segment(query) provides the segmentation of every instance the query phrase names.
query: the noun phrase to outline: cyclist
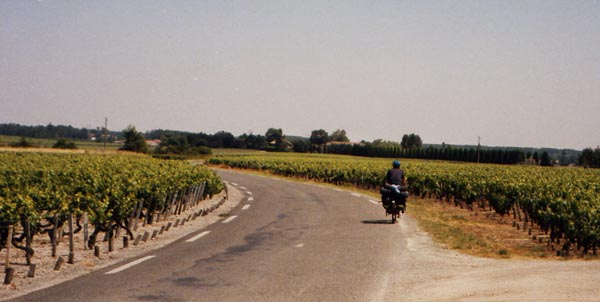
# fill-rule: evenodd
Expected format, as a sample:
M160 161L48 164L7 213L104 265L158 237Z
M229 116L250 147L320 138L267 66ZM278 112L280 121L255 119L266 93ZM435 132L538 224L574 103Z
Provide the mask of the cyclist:
M388 212L390 203L393 197L391 196L401 196L401 198L403 205L407 197L403 195L406 194L406 181L404 171L400 167L400 160L394 160L392 164L392 169L388 170L386 174L384 185L384 189L382 189L382 202L384 207Z
M398 193L400 192L400 187L406 187L406 182L404 172L400 167L400 160L394 160L392 164L393 168L389 170L386 175L385 184L386 188L392 189Z

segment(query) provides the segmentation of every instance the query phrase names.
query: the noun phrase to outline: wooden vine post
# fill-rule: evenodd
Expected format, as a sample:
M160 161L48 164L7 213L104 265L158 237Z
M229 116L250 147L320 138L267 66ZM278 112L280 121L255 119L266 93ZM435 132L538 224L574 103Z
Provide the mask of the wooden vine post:
M70 213L68 222L69 224L69 250L68 263L70 264L74 264L75 253L74 252L74 243L73 224L73 213Z
M58 215L55 214L54 217L54 223L52 231L52 243L51 241L52 249L52 255L51 255L53 258L56 257L57 247L57 237L58 219Z
M83 217L83 225L84 241L83 239L84 250L87 250L87 243L89 239L88 222L88 213L86 212L84 212Z
M9 225L8 229L8 233L6 249L5 268L11 267L10 266L10 253L12 242L13 230L13 226L11 225Z
M6 284L11 284L14 274L14 268L10 267L10 248L12 244L13 226L9 224L8 229L8 233L6 249L5 268L5 278L3 283Z
M31 256L32 256L30 252L31 250L31 220L28 216L26 223L25 229L26 239L25 237L26 243L26 259L27 265L31 265Z

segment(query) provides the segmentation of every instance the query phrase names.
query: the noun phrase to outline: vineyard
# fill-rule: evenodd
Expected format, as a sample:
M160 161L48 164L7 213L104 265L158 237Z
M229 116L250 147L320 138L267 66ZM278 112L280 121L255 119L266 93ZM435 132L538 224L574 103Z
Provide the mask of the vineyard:
M119 230L125 232L133 240L130 222L132 217L142 218L145 223L151 224L154 219L159 219L170 213L176 213L207 195L215 194L224 189L219 177L205 167L192 165L187 162L152 159L146 156L127 155L77 154L48 154L28 152L0 152L0 250L8 248L10 244L25 251L28 263L35 250L29 245L33 236L47 234L52 242L56 242L58 231L70 220L78 226L69 232L79 232L87 219L93 227L93 231L87 240L87 245L92 248L100 234L105 234L104 238L113 237ZM9 235L12 230L14 225L14 233ZM63 235L69 233L61 231Z
M513 215L524 221L526 225L537 225L548 237L548 244L560 244L563 256L573 250L587 256L591 251L595 256L600 245L600 169L553 168L526 166L510 166L456 163L435 161L403 160L402 167L406 173L410 191L414 195L424 197L428 196L468 207L487 207L501 215ZM382 184L385 173L391 166L390 160L357 157L315 154L303 155L276 153L269 153L262 155L222 155L211 158L208 163L246 169L262 170L275 174L302 178L308 180L337 184L347 184L366 189L378 189Z

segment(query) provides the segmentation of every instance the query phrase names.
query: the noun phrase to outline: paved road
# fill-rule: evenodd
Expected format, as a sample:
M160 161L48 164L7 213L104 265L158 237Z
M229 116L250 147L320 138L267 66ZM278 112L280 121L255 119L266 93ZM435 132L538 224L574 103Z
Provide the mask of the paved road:
M334 189L220 170L223 179L243 193L243 199L228 217L162 248L71 281L27 295L11 301L307 301L599 301L600 261L558 261L490 260L463 255L436 246L408 215L393 226L381 207L364 196ZM144 262L128 267L124 267L136 259Z
M380 205L375 205L367 198L350 192L256 176L223 171L222 176L231 186L240 189L245 196L238 207L220 222L203 229L167 246L136 258L145 261L121 271L110 274L130 262L123 262L86 276L18 298L14 301L264 301L370 301L382 295L391 267L390 263L407 251L405 240L401 240L402 224L391 225ZM187 239L197 239L191 243Z

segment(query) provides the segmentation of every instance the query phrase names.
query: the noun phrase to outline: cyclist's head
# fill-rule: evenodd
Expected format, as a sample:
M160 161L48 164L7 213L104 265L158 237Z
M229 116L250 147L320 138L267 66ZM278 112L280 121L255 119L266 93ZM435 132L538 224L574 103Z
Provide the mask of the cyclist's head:
M400 161L398 160L394 160L393 163L393 167L395 168L399 168L400 166Z

